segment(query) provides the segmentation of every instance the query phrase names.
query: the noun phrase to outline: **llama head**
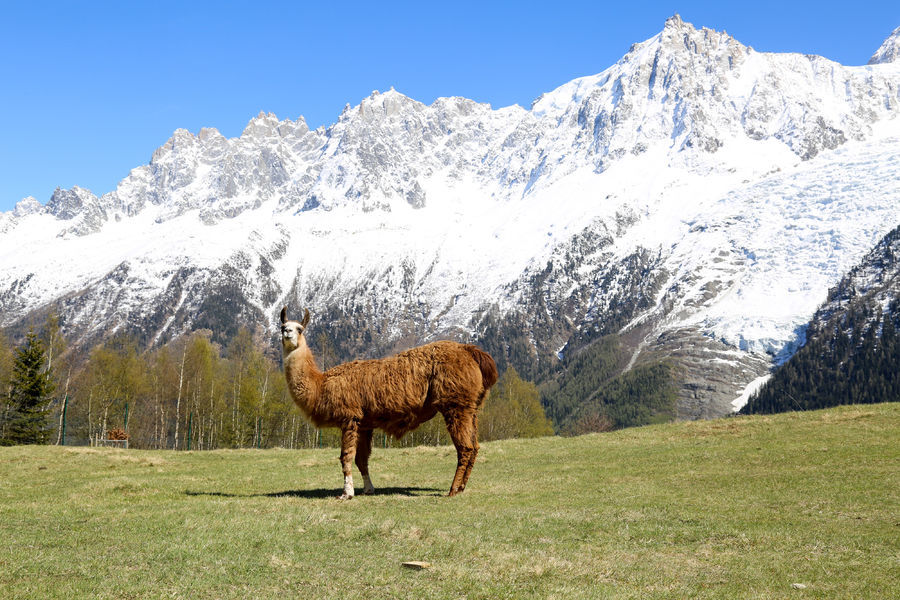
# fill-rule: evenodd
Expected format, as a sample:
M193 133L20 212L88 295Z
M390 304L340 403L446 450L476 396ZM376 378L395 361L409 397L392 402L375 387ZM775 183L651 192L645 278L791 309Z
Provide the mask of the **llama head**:
M305 310L305 315L301 322L286 319L286 307L283 307L280 317L281 323L281 339L284 352L285 355L296 349L300 346L302 335L308 324L310 319L310 314L308 309Z

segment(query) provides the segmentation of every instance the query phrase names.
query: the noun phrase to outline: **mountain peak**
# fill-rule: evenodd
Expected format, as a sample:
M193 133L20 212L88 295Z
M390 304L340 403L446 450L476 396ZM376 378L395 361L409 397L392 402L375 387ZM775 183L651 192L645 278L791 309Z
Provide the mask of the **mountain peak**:
M242 136L248 135L252 137L264 137L273 133L277 128L280 123L275 113L260 111L258 115L250 120L242 133Z
M150 162L151 165L156 163L173 151L180 150L193 146L196 137L189 131L183 128L177 128L166 142L166 143L156 149L152 154Z
M664 26L664 30L680 30L686 25L693 28L690 24L686 24L677 12L670 17L666 19Z
M730 47L736 44L741 49L745 48L725 31L719 31L705 27L697 28L690 23L683 21L680 15L676 14L666 20L664 27L659 36L660 42L672 49L684 49L696 54L702 54L707 55L720 52L726 47Z
M47 205L47 211L55 216L59 219L70 220L80 214L86 205L97 204L97 199L92 192L76 185L67 190L57 187L51 197Z
M40 202L32 196L28 196L17 203L14 208L13 211L14 216L21 217L38 212L43 208Z
M361 101L358 109L359 115L367 119L375 117L389 117L397 114L401 112L404 107L411 106L420 105L420 103L397 91L392 86L387 92L381 92L375 90L366 98Z
M893 30L893 31L872 56L868 62L869 65L889 63L897 62L900 57L900 26Z

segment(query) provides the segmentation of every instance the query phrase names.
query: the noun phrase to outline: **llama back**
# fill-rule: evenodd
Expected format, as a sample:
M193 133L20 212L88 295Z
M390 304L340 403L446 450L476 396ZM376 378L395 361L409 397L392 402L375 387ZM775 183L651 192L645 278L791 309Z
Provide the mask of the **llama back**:
M325 373L323 408L337 414L344 414L345 407L349 412L344 416L358 419L364 427L379 428L398 439L435 415L438 409L431 401L430 394L436 367L436 356L442 356L445 343L441 342L413 348L386 358L354 361L333 367Z
M322 399L319 409L334 417L363 419L367 425L380 428L398 437L432 417L446 405L462 402L475 410L482 405L489 389L498 379L496 366L491 356L476 346L449 341L439 341L413 348L387 358L355 361L336 366L325 372Z
M403 414L421 408L426 397L431 369L431 363L423 356L408 352L382 359L354 361L340 365L326 371L326 395L330 398L352 399L352 404L368 413L383 413L385 417L395 414Z

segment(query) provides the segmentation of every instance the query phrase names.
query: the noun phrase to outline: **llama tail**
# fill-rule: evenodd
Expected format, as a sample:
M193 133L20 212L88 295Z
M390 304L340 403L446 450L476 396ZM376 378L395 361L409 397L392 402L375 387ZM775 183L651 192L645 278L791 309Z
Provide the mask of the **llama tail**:
M495 384L498 379L498 372L495 362L491 356L476 346L472 345L464 345L465 349L470 353L478 365L482 375L484 394L489 388Z

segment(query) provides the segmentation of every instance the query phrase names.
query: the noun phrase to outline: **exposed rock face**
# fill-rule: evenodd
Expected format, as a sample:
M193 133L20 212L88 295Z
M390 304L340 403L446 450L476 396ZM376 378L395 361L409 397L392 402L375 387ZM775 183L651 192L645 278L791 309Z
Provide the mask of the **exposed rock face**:
M895 151L900 137L900 63L895 62L896 32L879 51L874 67L846 67L820 57L756 52L723 32L695 28L673 16L658 35L634 46L619 62L599 74L574 80L538 98L528 110L517 106L498 109L463 98L440 98L428 107L394 90L370 95L328 127L310 130L303 119L285 120L260 112L237 138L227 139L214 129L181 130L100 199L84 189L57 190L45 207L28 198L0 218L0 326L22 324L31 312L57 308L73 342L89 343L123 328L137 332L147 344L160 343L194 327L229 332L240 323L272 327L282 303L309 306L344 357L373 354L437 337L482 338L491 322L503 331L499 351L527 357L535 374L562 356L611 332L631 341L632 365L670 355L683 375L679 415L692 419L722 414L735 393L794 349L797 334L827 291L900 217L900 159Z
M58 236L63 237L71 235L83 236L99 232L103 225L109 219L102 201L89 191L76 186L69 190L56 189L46 207L46 212L63 221L69 221L68 227L59 232Z
M733 348L706 336L696 329L686 328L665 332L648 345L647 352L668 358L679 369L681 385L678 393L677 416L682 419L708 419L728 414L736 410L732 400L739 397L748 383L770 371L771 364L765 355L737 351Z

